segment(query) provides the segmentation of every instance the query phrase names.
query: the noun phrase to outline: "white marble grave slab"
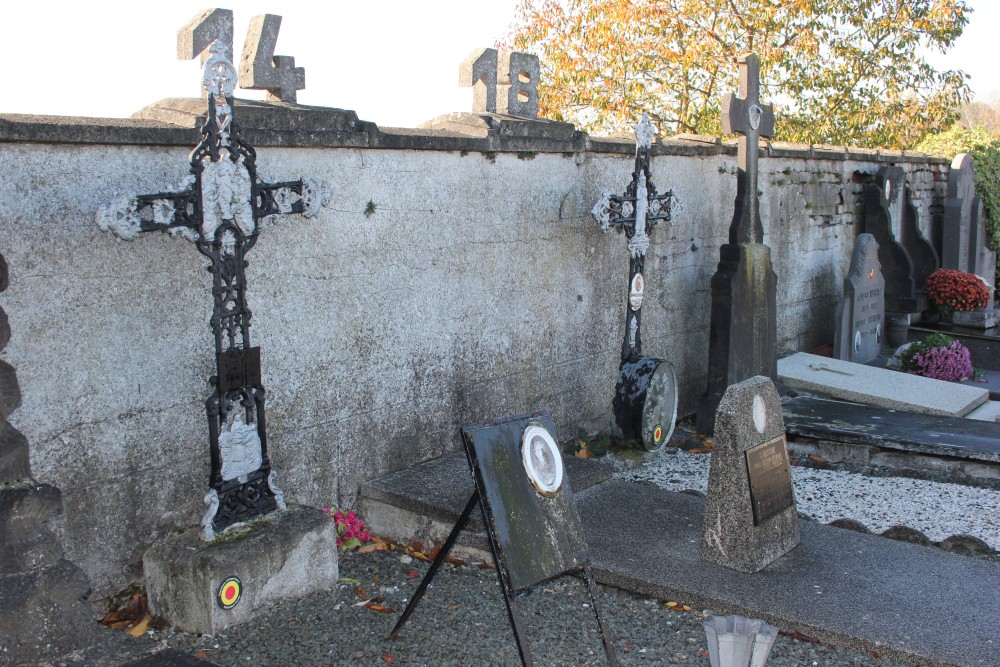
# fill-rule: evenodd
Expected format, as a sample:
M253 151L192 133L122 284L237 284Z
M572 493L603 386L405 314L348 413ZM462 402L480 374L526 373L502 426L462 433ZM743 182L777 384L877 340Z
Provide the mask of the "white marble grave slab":
M985 389L908 374L902 372L802 353L798 353L778 360L778 377L788 388L837 399L890 409L895 409L934 415L963 417L989 399L989 392Z

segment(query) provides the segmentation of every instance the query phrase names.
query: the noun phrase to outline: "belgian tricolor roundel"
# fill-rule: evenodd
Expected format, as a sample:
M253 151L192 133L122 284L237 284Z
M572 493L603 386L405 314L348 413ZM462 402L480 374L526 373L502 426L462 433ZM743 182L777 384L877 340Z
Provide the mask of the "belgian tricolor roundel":
M654 430L653 437L654 443L659 444L663 437L663 432L661 424L657 424Z
M223 609L230 609L238 603L241 596L242 590L241 580L237 577L233 576L226 579L218 588L217 599L219 606Z

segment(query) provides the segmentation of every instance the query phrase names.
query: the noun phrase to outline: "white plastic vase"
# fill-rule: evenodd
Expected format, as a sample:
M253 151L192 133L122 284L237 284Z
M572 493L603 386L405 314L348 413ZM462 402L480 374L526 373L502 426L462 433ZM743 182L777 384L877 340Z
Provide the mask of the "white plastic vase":
M764 667L767 661L772 646L777 636L778 628L763 621L735 615L732 616L713 617L703 623L708 643L710 661L712 667Z

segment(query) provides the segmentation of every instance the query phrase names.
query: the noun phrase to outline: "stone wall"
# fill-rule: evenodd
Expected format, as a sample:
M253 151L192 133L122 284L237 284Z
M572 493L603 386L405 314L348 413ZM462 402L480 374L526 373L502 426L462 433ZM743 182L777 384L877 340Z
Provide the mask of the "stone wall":
M551 410L562 437L607 430L623 327L628 257L622 236L601 233L589 212L604 188L621 193L631 177L633 140L594 139L580 133L414 130L391 130L352 120L335 133L249 124L246 137L258 148L258 167L269 181L315 174L333 185L331 206L309 221L293 215L266 229L249 257L248 280L254 344L261 345L270 452L289 502L350 506L362 480L458 449L459 425L535 408ZM203 258L189 241L151 233L125 244L97 230L94 211L120 193L159 193L187 175L189 150L198 140L193 123L0 116L0 248L10 264L10 286L1 299L15 335L0 357L16 368L24 401L10 421L30 441L33 476L62 490L65 511L54 523L68 558L81 566L99 592L108 592L138 574L142 551L161 536L199 521L209 470L204 403L212 362L210 278ZM916 174L924 227L945 196L945 162L912 155L773 145L763 154L761 211L778 278L779 348L787 353L832 341L834 311L857 230L862 176L894 162ZM704 137L680 137L654 146L653 176L659 190L673 189L681 203L673 223L656 229L646 263L647 291L643 321L644 351L671 360L680 376L682 414L691 412L704 389L709 325L709 282L730 222L735 191L735 146Z

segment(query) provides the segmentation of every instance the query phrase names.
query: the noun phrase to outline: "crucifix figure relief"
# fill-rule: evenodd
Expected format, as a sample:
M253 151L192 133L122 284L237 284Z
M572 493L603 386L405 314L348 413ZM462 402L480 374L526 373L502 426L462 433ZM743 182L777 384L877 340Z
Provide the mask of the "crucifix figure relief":
M624 196L605 192L592 211L603 231L613 227L625 232L630 259L625 333L621 353L621 361L613 406L612 432L622 442L635 444L649 451L657 450L668 440L673 430L677 404L676 385L672 367L668 362L643 356L640 328L641 310L647 281L643 272L650 234L660 221L670 221L674 196L672 190L658 195L650 175L651 147L654 130L646 114L635 128L636 142L635 168Z
M237 73L224 42L214 41L204 71L203 84L208 94L208 114L201 141L191 154L191 172L175 191L146 195L122 195L98 211L96 221L100 229L128 241L145 231L161 231L190 240L210 261L214 306L210 324L215 337L216 374L209 379L213 391L206 402L211 468L202 535L207 540L234 523L284 508L283 494L277 486L268 454L264 412L265 392L261 380L260 348L250 346L250 320L252 315L246 299L245 256L257 242L260 231L278 215L296 213L313 218L329 200L329 187L318 179L307 175L296 181L266 183L258 179L255 149L242 139L233 112Z
M774 130L774 117L772 105L760 103L760 62L757 54L747 54L739 58L739 97L731 93L724 98L722 117L723 133L739 133L738 150L737 195L734 216L729 233L729 243L763 243L763 227L760 219L758 192L758 158L760 137L771 138Z

